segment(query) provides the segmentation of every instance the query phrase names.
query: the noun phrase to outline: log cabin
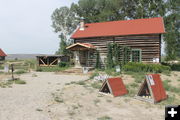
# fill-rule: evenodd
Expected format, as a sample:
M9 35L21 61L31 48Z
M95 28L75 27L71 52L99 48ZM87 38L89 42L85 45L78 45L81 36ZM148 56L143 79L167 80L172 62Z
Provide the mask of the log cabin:
M162 34L166 32L165 31L163 19L162 17L156 17L158 18L153 18L139 19L131 20L113 21L107 22L93 23L85 24L83 18L80 22L80 24L79 28L75 31L71 37L73 39L74 43L66 48L74 52L75 67L95 67L96 61L96 51L98 51L100 55L100 59L102 66L105 66L107 55L108 50L107 45L110 43L117 43L118 45L130 47L131 48L130 59L131 62L155 63L160 63L161 61L161 48Z
M4 51L0 48L0 61L4 61L6 56L7 56Z

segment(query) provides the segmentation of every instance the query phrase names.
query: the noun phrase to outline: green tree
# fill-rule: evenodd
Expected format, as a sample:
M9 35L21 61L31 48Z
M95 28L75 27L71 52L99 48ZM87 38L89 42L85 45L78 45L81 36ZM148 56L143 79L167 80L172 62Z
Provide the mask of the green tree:
M51 17L52 21L52 27L54 28L54 32L58 33L59 34L60 42L60 47L58 51L57 50L56 54L66 54L68 53L66 49L66 46L70 44L72 42L70 38L71 34L73 33L76 28L78 24L78 18L77 14L70 9L71 8L66 7L62 7L60 8L56 8Z
M70 7L72 7L74 12L78 15L84 17L88 23L96 22L111 21L116 20L137 19L141 18L160 17L164 17L166 30L167 33L165 35L166 49L167 58L170 59L174 59L177 57L175 56L180 56L180 37L179 31L180 25L179 12L180 14L179 8L180 5L179 0L79 0L78 4L74 4Z
M70 52L66 49L67 46L66 39L64 35L62 33L59 37L61 40L59 46L60 44L58 51L56 51L57 56L58 55L63 54L61 55L66 55Z
M178 57L180 57L180 13L179 15L180 11L180 1L178 0L167 0L167 12L165 18L166 33L167 32L165 35L166 47L166 52L167 56L166 59L169 60L173 60L177 58Z

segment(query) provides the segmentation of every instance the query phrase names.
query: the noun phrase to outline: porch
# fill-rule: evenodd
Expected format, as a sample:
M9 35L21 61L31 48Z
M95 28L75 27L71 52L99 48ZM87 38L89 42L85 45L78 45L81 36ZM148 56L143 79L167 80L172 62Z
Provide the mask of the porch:
M87 43L76 43L74 44L73 44L67 47L66 49L68 49L72 51L73 51L74 57L73 56L74 60L75 68L84 68L82 67L94 68L94 67L91 62L92 58L93 59L95 51L96 51L96 47L91 44Z

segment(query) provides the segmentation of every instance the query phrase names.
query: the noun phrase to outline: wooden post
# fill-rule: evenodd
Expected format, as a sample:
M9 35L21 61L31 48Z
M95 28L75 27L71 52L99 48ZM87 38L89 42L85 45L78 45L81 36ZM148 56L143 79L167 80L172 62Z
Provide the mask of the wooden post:
M50 57L47 57L47 66L51 66L50 65L49 61Z
M12 80L14 80L14 73L13 75L14 69L14 65L12 63L11 66L12 76Z

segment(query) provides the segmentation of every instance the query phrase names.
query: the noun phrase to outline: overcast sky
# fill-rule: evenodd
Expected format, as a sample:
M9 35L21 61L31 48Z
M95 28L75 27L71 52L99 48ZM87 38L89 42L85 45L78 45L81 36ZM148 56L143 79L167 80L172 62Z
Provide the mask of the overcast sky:
M72 2L78 3L76 2L79 0L0 0L0 48L2 48L7 54L24 53L30 54L33 53L50 54L54 54L57 49L58 49L59 43L58 35L53 32L53 28L51 26L51 15L54 10L62 6L70 6Z

